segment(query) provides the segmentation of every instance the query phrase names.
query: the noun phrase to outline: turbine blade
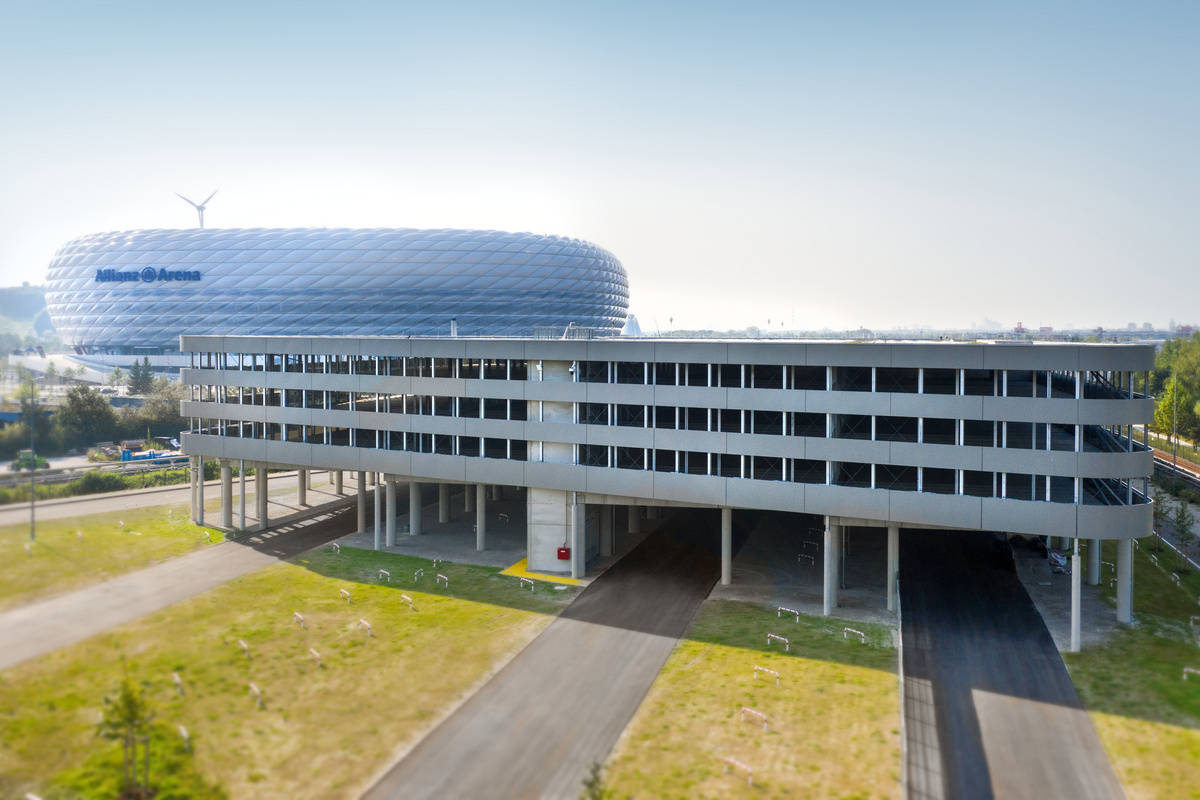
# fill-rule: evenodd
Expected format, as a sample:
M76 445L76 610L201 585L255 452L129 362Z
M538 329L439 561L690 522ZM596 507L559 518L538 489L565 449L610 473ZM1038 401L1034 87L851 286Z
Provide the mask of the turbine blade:
M200 204L205 206L220 189L216 189Z
M191 205L196 208L198 208L198 206L195 202L184 196L182 194L176 193L177 196L184 200Z

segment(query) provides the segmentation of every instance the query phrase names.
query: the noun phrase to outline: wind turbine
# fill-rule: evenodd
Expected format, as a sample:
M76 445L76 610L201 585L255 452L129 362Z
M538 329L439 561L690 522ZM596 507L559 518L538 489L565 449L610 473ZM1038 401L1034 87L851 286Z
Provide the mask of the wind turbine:
M199 219L199 228L204 229L204 212L208 203L219 190L214 190L205 200L198 204L181 194L177 193L175 194L197 210Z

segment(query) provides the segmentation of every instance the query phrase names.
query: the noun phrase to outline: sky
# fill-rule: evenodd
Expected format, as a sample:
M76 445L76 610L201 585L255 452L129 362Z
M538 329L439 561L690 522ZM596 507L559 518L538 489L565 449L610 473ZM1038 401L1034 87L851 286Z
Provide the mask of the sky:
M1200 321L1200 91L1200 3L964 3L529 3L70 2L0 0L0 285L41 282L55 249L74 236L105 230L194 226L195 214L174 192L200 199L218 188L205 217L208 227L466 227L550 233L587 239L613 252L629 272L632 309L645 329L968 327L978 325L1081 327Z

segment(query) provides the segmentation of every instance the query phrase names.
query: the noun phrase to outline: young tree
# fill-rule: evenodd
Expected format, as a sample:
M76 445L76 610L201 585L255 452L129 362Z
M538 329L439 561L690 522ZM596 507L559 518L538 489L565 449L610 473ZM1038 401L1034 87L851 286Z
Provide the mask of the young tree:
M1179 500L1172 511L1171 521L1178 542L1182 545L1190 545L1194 539L1193 527L1195 522L1195 517L1188 502L1184 500Z
M1151 498L1153 502L1153 526L1155 534L1161 535L1162 529L1168 518L1169 513L1169 509L1167 505L1168 498L1165 492L1157 485L1153 485L1151 491Z
M1172 379L1166 381L1155 406L1154 415L1154 427L1160 432L1170 437L1175 429L1180 434L1189 436L1195 432L1197 420L1195 411L1196 400L1183 382Z
M122 797L142 798L150 796L149 781L149 748L147 743L144 751L141 780L139 781L137 748L139 741L147 741L154 712L139 686L126 676L115 692L106 697L97 733L104 738L121 741L123 750L123 766Z
M117 422L116 414L106 398L94 389L80 384L67 390L65 401L53 418L63 435L64 444L68 446L91 445L98 441L114 439Z
M108 378L109 385L115 387L124 381L125 373L120 367L114 367Z

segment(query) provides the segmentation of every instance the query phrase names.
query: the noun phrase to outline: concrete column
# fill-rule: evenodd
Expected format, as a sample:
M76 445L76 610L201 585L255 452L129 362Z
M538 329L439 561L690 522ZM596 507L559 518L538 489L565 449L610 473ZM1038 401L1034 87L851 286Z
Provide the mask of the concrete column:
M439 483L438 510L438 519L439 523L446 523L450 521L450 485L446 483Z
M409 481L409 535L420 535L421 531L421 517L422 505L420 484L413 480Z
M373 499L374 510L373 531L373 547L376 551L382 549L383 535L383 521L382 516L383 495L381 491L381 476L377 475L374 482Z
M600 506L599 556L612 556L614 552L614 541L613 506L605 504Z
M367 524L367 497L366 493L367 479L367 473L361 470L357 472L357 533L361 534L365 533Z
M376 485L376 476L374 472L369 472L371 473L367 473L368 486L373 487Z
M397 508L396 510L396 481L390 478L386 480L386 490L385 495L386 503L385 514L386 518L385 527L385 547L393 547L395 543Z
M500 494L500 485L491 485L491 501L498 501L501 499Z
M1069 551L1072 545L1070 537L1060 537L1059 543L1060 547L1063 551Z
M239 519L240 517L239 530L246 530L246 465L244 459L239 462Z
M256 528L260 531L265 531L269 525L268 512L268 476L266 463L260 462L255 464L255 495L258 523Z
M198 459L199 467L197 473L197 524L201 525L205 525L204 514L204 463L202 457Z
M586 572L586 553L585 516L586 504L573 502L568 505L569 515L569 545L571 549L570 561L572 578L579 579L584 577Z
M824 532L823 561L823 615L830 616L838 603L840 526L835 522L836 518L826 517L826 524Z
M221 523L224 528L229 529L233 527L232 486L232 465L227 461L222 461L220 466L221 484Z
M309 469L304 470L305 478L305 489L312 489L313 477L313 470Z
M1133 572L1132 539L1126 539L1117 540L1117 622L1132 623L1132 594Z
M1078 550L1078 539L1076 539L1071 562L1071 613L1070 652L1079 652L1081 635L1081 591L1082 579L1081 561Z
M340 496L344 493L343 488L343 470L336 470L334 473L334 486L335 494Z
M476 550L482 552L486 548L486 493L484 484L477 484L472 487L468 486L468 494L475 494L476 529Z
M727 507L721 507L721 585L730 585L732 577L732 509Z
M464 487L464 508L465 512L470 513L475 511L475 502L478 491L478 484L473 485L469 484Z
M646 511L646 520L656 520L658 517L658 508L655 506L647 506Z
M190 499L190 518L193 523L197 523L197 505L196 501L197 495L197 457L191 456L189 459L189 477Z
M1089 585L1099 585L1101 578L1101 557L1102 551L1100 539L1091 539L1088 543L1088 576L1087 581Z
M298 505L302 506L307 505L307 500L306 491L308 487L308 471L304 469L299 469L297 473L298 495Z
M897 608L898 592L899 529L899 525L889 525L887 529L887 609L895 612Z
M635 534L640 533L640 507L631 505L627 507L628 515L628 532Z

